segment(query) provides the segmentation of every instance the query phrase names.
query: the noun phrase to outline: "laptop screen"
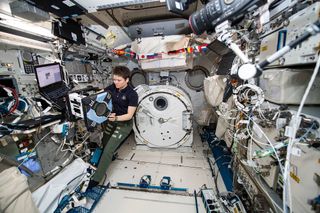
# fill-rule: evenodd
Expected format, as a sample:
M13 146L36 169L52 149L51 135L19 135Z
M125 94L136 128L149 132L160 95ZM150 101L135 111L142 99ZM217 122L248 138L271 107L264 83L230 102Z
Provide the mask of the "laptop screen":
M59 63L53 63L55 64L50 64L37 66L35 67L35 71L37 78L38 83L40 88L41 88L60 82L62 82L62 71L61 67Z

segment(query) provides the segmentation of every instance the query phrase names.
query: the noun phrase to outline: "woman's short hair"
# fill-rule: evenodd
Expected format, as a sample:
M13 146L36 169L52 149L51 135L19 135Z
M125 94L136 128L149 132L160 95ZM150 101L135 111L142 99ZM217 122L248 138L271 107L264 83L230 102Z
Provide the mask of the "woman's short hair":
M114 67L113 71L113 75L116 75L121 77L125 79L131 78L130 77L131 74L130 71L127 67L123 66L117 66L115 67Z

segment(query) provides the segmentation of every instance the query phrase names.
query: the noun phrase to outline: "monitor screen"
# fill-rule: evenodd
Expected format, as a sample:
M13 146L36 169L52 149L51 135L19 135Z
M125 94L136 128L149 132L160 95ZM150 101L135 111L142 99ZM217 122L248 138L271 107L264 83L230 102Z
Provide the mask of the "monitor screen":
M59 82L62 82L61 66L57 63L54 64L42 65L38 67L35 67L35 71L37 76L39 87L45 87L52 84Z
M86 44L82 29L80 24L76 22L71 19L69 19L64 22L65 21L56 21L52 22L52 26L53 34L58 37L65 39L70 42L72 43L81 44L85 45Z

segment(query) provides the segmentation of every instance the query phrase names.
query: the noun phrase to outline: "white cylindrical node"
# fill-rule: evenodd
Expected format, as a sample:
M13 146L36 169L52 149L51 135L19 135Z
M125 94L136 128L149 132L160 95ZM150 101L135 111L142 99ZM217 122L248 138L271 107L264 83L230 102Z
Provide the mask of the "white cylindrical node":
M139 98L139 103L135 114L133 127L137 144L142 145L147 145L148 147L161 148L176 148L182 146L191 146L193 137L192 122L192 113L193 113L191 101L187 94L182 90L174 86L166 85L157 85L153 86L141 85L136 88Z

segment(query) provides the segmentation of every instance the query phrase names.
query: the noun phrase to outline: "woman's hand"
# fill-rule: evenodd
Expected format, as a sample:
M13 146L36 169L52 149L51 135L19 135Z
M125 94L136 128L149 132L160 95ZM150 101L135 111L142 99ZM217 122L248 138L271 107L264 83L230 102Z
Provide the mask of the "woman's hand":
M108 120L113 122L116 121L116 114L115 113L111 113L108 117Z

